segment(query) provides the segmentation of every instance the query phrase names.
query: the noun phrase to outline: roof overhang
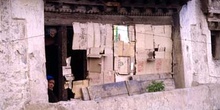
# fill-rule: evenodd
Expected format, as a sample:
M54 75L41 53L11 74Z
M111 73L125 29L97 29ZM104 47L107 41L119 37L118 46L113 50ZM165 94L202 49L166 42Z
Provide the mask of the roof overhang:
M45 12L62 13L71 13L90 14L109 15L119 15L138 16L169 16L179 11L182 6L182 5L186 4L188 0L44 0L45 4Z

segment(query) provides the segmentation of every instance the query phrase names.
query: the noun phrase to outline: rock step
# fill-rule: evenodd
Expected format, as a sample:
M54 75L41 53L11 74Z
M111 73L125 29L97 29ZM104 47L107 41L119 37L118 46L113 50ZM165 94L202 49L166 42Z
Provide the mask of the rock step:
M172 78L171 74L149 74L147 75L140 75L132 76L132 78L133 80L119 82L104 84L91 86L84 88L82 88L82 95L83 100L92 100L105 98L109 97L120 96L130 96L132 95L145 93L147 92L146 89L152 82L153 81L163 81L165 86L165 91L176 89L175 88L174 80Z
M131 77L132 80L136 80L139 81L140 85L141 84L142 89L143 89L148 86L153 82L151 81L157 81L155 82L163 81L163 82L165 86L165 91L171 90L175 89L175 85L174 80L172 77L172 74L170 73L161 73L157 74L149 74L139 75L135 75Z

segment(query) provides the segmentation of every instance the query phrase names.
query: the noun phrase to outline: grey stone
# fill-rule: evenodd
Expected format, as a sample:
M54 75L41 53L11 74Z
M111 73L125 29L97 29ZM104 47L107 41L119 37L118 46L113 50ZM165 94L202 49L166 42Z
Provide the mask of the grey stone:
M136 75L132 76L132 80L142 81L149 80L156 80L160 78L159 75L160 74L145 74L141 75Z
M128 80L130 81L126 81L126 84L129 96L130 95L141 94L143 90L142 90L140 82L135 80Z
M96 99L98 99L110 97L122 95L128 95L128 93L126 85L124 81L122 82L111 83L100 85L89 86L88 89L91 100Z

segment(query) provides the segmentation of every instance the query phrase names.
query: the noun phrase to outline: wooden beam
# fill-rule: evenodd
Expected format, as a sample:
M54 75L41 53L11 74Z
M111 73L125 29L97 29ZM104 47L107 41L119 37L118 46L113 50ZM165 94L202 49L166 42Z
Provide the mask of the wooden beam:
M61 54L62 60L61 63L62 61L62 66L67 66L66 60L67 56L67 30L66 26L62 26L59 31L61 34L61 50L62 54L61 52L62 56Z
M208 18L208 21L211 22L220 22L220 18Z
M211 9L210 8L209 13L220 14L220 9Z
M72 22L93 22L102 23L119 24L144 24L161 25L171 25L173 21L171 16L132 16L114 15L102 15L84 14L75 13L69 14L55 13L45 12L45 25L61 25L72 26Z
M61 100L67 100L67 90L65 90L63 85L64 85L65 82L64 79L62 71L62 65L63 67L62 62L62 60L63 56L61 55L65 54L61 52L65 51L61 49L63 49L62 46L62 40L63 38L61 37L66 36L65 33L66 35L65 31L66 27L62 26L60 28L59 26L58 33L58 37L57 35L58 39L58 49L57 47L58 51L57 49L58 53L57 52L58 56L57 58L58 58L57 66L58 64L58 80L57 84L59 89L58 90L58 99Z
M104 4L102 3L93 2L87 1L82 1L78 0L80 1L72 0L45 0L48 4L48 2L53 3L60 3L69 4L82 5L89 5L100 6L104 6Z

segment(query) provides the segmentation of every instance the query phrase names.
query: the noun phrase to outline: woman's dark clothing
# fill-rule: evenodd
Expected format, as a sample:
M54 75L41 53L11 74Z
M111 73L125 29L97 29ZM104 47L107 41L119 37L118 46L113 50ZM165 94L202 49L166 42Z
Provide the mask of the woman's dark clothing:
M48 89L49 102L56 103L54 102L58 102L58 100L56 96L55 95L52 90Z

